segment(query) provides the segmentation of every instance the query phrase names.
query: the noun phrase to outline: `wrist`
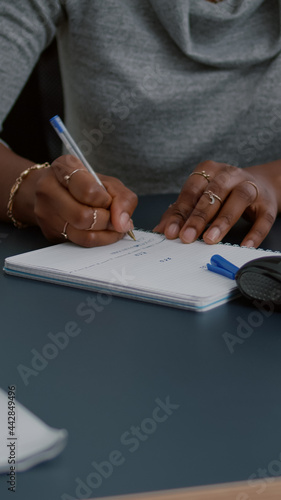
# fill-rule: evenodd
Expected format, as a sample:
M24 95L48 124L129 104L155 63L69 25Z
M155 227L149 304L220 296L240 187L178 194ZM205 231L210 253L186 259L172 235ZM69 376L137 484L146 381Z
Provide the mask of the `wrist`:
M43 164L33 164L23 171L17 178L10 191L10 193L7 208L7 215L16 227L23 228L29 225L36 225L36 219L34 211L34 202L36 189L36 185L41 168L42 169L50 167L49 163L45 163Z

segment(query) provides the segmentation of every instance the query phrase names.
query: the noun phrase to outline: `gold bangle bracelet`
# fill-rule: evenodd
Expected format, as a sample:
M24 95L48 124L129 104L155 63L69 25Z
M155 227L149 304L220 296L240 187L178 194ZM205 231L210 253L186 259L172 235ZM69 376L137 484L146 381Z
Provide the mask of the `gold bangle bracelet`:
M15 219L13 215L13 210L14 198L20 187L23 181L28 175L32 170L38 170L42 168L47 168L51 165L47 162L43 164L36 164L23 171L17 179L11 189L7 206L7 215L12 221L15 227L19 228L23 228L28 226L27 225L20 222Z

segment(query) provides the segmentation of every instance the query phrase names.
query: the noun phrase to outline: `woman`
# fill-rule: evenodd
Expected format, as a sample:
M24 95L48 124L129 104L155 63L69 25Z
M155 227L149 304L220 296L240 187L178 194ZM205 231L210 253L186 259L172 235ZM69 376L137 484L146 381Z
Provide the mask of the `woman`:
M138 0L45 0L22 0L13 5L9 0L1 0L0 43L1 90L0 119L2 124L42 51L57 35L64 92L66 124L90 163L94 166L107 190L101 188L78 160L66 154L53 162L51 167L19 157L4 144L0 144L1 220L13 220L15 225L38 224L47 238L60 241L66 238L82 246L109 245L133 228L132 218L137 202L136 194L174 192L180 193L175 204L168 208L155 230L162 232L170 239L180 237L184 243L191 243L201 235L208 244L218 243L243 214L254 222L241 244L257 247L268 233L281 207L281 165L280 116L281 88L278 84L281 70L280 0L224 0L217 2L206 0L149 0L145 2Z

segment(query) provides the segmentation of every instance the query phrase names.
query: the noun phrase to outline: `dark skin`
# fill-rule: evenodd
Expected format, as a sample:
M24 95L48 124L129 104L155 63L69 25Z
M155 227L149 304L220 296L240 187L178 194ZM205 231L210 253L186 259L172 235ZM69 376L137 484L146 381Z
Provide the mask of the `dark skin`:
M117 179L103 175L99 176L106 189L100 187L93 177L77 159L68 155L64 155L54 161L50 168L30 172L23 182L14 198L13 214L16 219L30 225L38 225L48 240L57 242L64 241L62 233L66 221L68 239L79 245L87 247L106 245L117 241L133 228L132 216L137 204L137 196ZM206 243L211 244L218 243L242 215L252 221L252 227L241 243L242 245L258 247L271 229L277 215L281 210L281 160L265 164L241 169L230 165L209 161L199 164L194 171L199 172L205 171L209 179L200 174L192 175L188 177L177 200L163 215L159 224L154 230L165 234L168 239L180 238L183 243L190 243L201 235ZM21 172L35 163L20 157L0 143L0 218L5 221L9 220L6 212L10 189ZM210 191L219 196L222 202L215 198L214 203L210 205L211 197L203 191ZM75 173L67 183L64 177L77 169L82 169ZM93 214L97 208L97 221L92 231Z
M201 235L206 243L211 244L218 243L238 220L242 215L253 223L252 227L240 244L250 247L258 247L271 229L277 215L281 210L281 161L241 169L230 165L211 161L207 161L198 165L194 171L199 172L205 171L210 177L208 181L203 175L193 175L188 178L176 202L165 213L155 230L165 234L168 239L179 237L185 243L190 243L194 241ZM221 197L222 203L216 197L214 203L210 205L211 197L203 191L210 191ZM210 226L205 230L206 226L211 222Z
M14 198L13 214L17 221L30 225L38 225L48 240L55 242L62 241L62 232L66 221L68 222L67 231L68 239L79 245L87 247L98 246L113 243L122 238L127 231L133 229L132 214L137 204L137 196L127 188L117 179L103 175L99 176L106 189L103 189L86 169L79 160L69 155L64 155L54 161L50 168L30 172L24 180ZM2 220L8 221L6 210L10 190L13 184L22 171L35 163L20 157L0 143L0 175L2 179L0 185L0 216ZM94 209L97 209L97 219L94 230L89 230L93 222ZM77 169L81 169L73 175L67 183L64 177Z

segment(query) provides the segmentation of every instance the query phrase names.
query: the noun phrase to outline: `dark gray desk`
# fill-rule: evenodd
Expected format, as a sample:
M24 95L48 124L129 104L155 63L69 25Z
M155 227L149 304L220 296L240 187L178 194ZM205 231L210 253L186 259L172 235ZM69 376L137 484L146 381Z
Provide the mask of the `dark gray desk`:
M17 490L13 497L19 500L49 500L74 498L78 478L85 483L89 475L92 482L87 494L93 497L242 480L260 473L263 468L268 477L281 472L278 466L281 450L281 346L280 313L267 316L240 299L202 314L132 301L116 297L93 313L82 316L81 311L92 308L84 304L97 295L84 291L5 276L1 272L1 340L0 361L1 387L5 389L11 384L17 385L17 399L51 426L69 430L69 441L65 450L58 458L17 476ZM31 368L32 348L40 352L49 341L48 334L62 332L69 321L77 322L81 331L37 376L30 376L26 386L17 370L19 363ZM0 227L0 254L2 263L6 256L44 246L46 242L36 229L18 231L2 223ZM141 199L134 219L137 227L152 228L172 197ZM264 243L264 248L281 249L281 220L277 220L274 228ZM242 321L247 337L230 352L224 340L225 331L235 336ZM103 470L104 477L91 474L97 471L92 464L108 461L110 457L122 465ZM160 401L168 399L179 408L171 410L154 412ZM6 476L0 478L0 500L13 498L7 489ZM244 229L240 227L232 232L231 240L238 242L238 235ZM131 427L142 427L140 438L133 437ZM122 460L113 454L115 449L122 453Z

